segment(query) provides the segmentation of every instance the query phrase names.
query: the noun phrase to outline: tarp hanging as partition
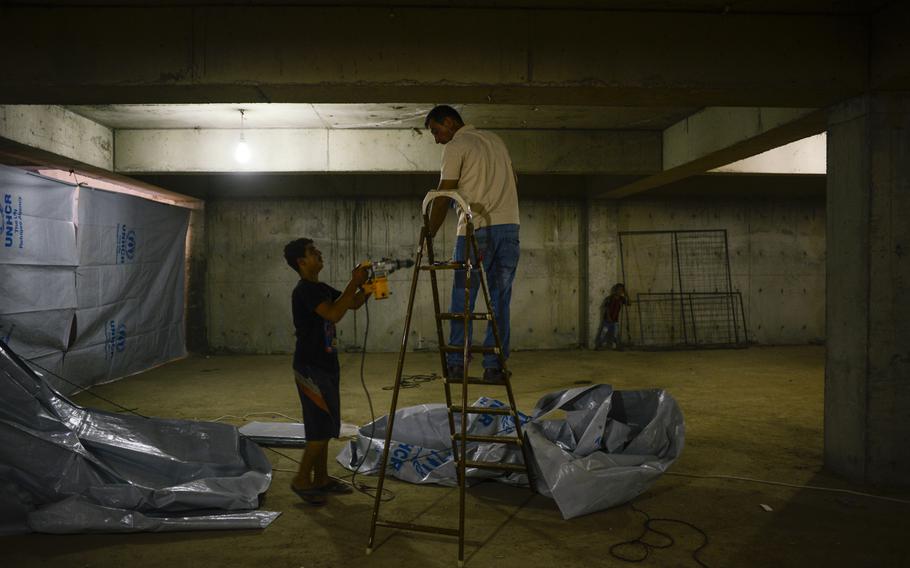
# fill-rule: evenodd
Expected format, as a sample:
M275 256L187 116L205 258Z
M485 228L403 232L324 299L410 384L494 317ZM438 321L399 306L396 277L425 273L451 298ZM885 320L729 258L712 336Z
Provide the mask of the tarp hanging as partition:
M189 216L188 210L122 194L71 185L0 165L0 337L24 357L82 387L119 378L185 355L184 320L184 249ZM73 392L77 388L54 378L47 379L62 392Z
M75 221L75 187L0 165L0 280L0 338L16 348L25 357L35 359L43 366L57 373L61 373L63 353L69 343L73 317L77 306L75 273L78 262Z
M184 322L184 249L190 211L131 196L80 187L78 202L78 238L79 264L76 275L77 309L75 316L76 338L65 357L64 368L67 379L85 385L112 380L185 355Z

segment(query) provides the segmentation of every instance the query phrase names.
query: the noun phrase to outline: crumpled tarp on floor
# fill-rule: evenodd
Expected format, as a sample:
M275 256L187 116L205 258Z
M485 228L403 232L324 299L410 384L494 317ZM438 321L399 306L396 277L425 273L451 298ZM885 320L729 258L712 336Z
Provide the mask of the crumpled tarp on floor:
M61 395L0 341L0 534L32 531L54 533L118 532L265 528L281 513L255 510L259 504L259 495L269 488L272 466L256 444L240 436L235 426L217 423L137 417L79 407Z
M531 416L519 415L532 455L532 463L537 491L554 499L565 519L571 518L626 503L645 491L673 464L683 450L685 431L683 415L675 400L665 390L614 391L610 385L601 384L550 393L539 399ZM441 404L426 404L399 409L396 414L387 474L412 483L433 483L456 486L456 471L452 453L446 406ZM364 473L378 473L387 425L387 415L360 428L360 435L341 451L336 459L346 468ZM468 460L521 463L521 451L514 445L473 442L468 444ZM514 432L514 422L509 416L469 415L467 433L479 435L506 435ZM527 476L467 468L467 479L493 478L507 483L527 485ZM482 396L474 405L487 407L503 406L502 402ZM460 415L456 413L456 431L460 431Z

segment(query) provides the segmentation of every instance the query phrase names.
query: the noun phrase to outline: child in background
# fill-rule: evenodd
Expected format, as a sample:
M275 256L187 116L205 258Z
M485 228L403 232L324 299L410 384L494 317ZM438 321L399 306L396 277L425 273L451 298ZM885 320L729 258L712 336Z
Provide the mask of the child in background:
M620 332L619 323L621 310L623 305L628 305L629 301L626 295L625 288L623 283L617 283L611 289L611 293L604 300L602 306L602 323L595 341L595 350L602 350L608 341L613 349L620 349Z

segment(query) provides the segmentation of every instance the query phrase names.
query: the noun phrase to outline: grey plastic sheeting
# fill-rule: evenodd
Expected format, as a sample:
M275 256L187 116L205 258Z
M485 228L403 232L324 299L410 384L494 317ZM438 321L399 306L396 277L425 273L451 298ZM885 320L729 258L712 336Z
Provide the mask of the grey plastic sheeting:
M68 380L87 385L108 381L134 373L185 355L184 324L184 251L189 215L188 210L132 196L79 187L77 225L79 265L76 271L77 310L75 316L76 335L64 358L64 375Z
M281 513L254 510L271 482L271 465L257 445L240 436L236 427L218 423L148 418L113 413L79 407L62 396L11 351L5 343L0 342L0 535L31 531L53 533L116 532L264 528Z
M24 357L41 358L39 364L58 373L62 372L62 354L68 345L76 306L76 267L78 263L75 217L75 187L58 181L45 179L13 168L0 166L0 339L15 346Z
M123 377L185 355L184 326L184 250L189 214L187 210L128 195L69 185L0 165L0 338L24 357L79 386L85 387ZM68 394L79 388L49 377L52 385Z
M456 485L456 471L452 453L446 406L442 404L426 404L399 409L396 413L393 439L389 454L388 473L400 479L414 483L434 483L451 486ZM387 425L387 415L360 428L359 435L344 447L336 459L344 467L364 473L378 473ZM508 435L515 432L514 420L508 415L468 415L468 435ZM471 441L468 445L468 460L509 462L522 464L521 454L505 444L486 444ZM527 476L522 474L503 475L494 471L468 468L467 476L476 480L495 477L516 484L527 484ZM503 402L482 396L473 405L487 407L503 407ZM461 432L461 415L455 414L456 431ZM520 418L524 424L530 418L520 414Z
M532 466L538 492L554 499L564 518L568 519L626 503L647 490L678 458L684 446L685 428L683 415L675 400L665 390L614 391L610 385L601 384L555 392L540 398L531 416L520 415L532 456ZM386 473L406 481L454 486L457 478L452 453L446 407L440 403L403 408L397 411ZM336 459L346 468L366 473L378 473L387 424L386 416L360 428L360 435L343 449ZM515 445L474 442L468 444L468 460L522 463L521 452ZM468 433L482 435L507 435L514 432L514 423L508 416L468 415ZM516 474L503 475L487 470L467 468L467 478L476 480L490 478L513 484L527 484L527 476ZM487 407L502 406L501 402L483 396L474 405ZM460 415L456 413L456 429L460 428ZM558 412L563 418L553 417Z

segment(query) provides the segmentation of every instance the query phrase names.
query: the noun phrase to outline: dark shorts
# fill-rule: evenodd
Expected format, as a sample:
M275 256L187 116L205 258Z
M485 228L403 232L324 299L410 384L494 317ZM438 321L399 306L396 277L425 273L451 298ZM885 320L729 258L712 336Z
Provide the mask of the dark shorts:
M340 378L338 372L330 372L314 367L305 367L302 371L295 369L295 380L301 404L307 440L320 441L338 437L340 433L340 397L339 388Z

